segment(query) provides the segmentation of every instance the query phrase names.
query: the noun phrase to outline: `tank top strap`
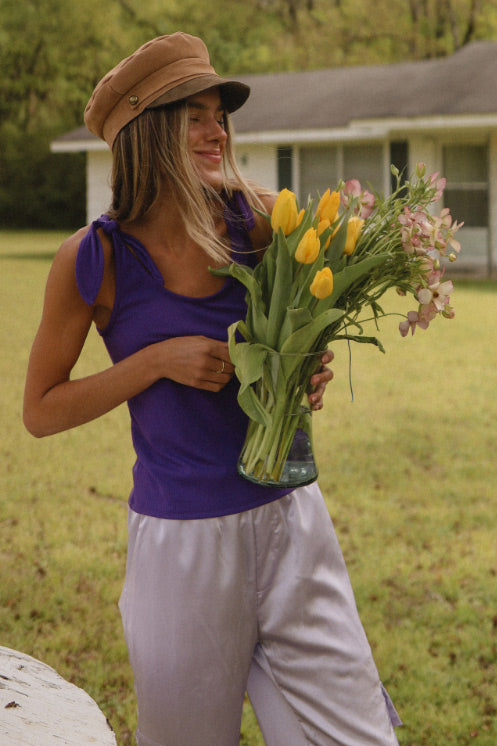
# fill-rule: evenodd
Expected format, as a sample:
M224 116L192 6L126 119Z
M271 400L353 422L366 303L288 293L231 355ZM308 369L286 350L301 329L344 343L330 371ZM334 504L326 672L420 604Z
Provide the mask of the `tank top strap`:
M137 239L130 235L122 232L117 222L104 214L94 221L80 243L76 261L76 280L78 289L83 299L90 305L94 304L98 295L103 279L104 271L104 254L102 245L98 232L99 227L111 239L114 250L118 254L121 261L127 257L134 255L153 278L162 284L162 277L145 248Z
M254 214L243 192L239 191L235 191L232 198L230 202L236 204L239 213L243 219L245 223L247 230L252 230L255 226L255 219Z
M253 248L249 233L255 226L255 218L252 210L244 194L238 190L226 201L225 214L225 220L230 238L231 242L233 258L237 263L253 266L257 263L256 253Z
M162 276L143 244L133 236L122 232L118 222L103 214L93 222L80 243L76 261L76 280L78 289L84 301L89 305L93 305L97 299L103 279L105 262L102 244L98 232L100 228L112 241L113 247L122 267L132 257L138 261L151 277L162 285L163 281ZM235 260L241 263L254 266L256 262L256 254L253 250L249 233L255 225L255 217L243 193L237 191L226 201L225 218Z

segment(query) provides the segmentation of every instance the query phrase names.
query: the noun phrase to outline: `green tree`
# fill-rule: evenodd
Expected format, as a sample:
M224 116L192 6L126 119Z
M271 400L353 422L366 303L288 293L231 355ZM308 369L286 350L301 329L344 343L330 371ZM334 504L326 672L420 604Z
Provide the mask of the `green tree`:
M0 61L2 68L0 83L0 224L10 225L29 220L33 226L51 224L77 226L83 213L84 175L83 158L49 154L50 140L82 123L84 107L95 84L110 67L152 37L181 30L203 37L219 73L229 75L297 70L360 64L377 64L449 54L473 40L497 37L497 8L494 0L375 0L373 25L371 21L371 3L367 0L210 0L208 4L192 0L87 0L83 4L68 0L0 0Z
M114 16L94 0L81 4L66 0L25 0L21 3L10 0L0 0L0 56L3 74L0 84L0 136L3 146L0 155L0 224L17 225L76 227L84 218L85 171L83 156L62 157L50 154L49 143L54 137L81 123L83 107L102 70L121 56L121 50L113 39L123 39L120 33L110 33L108 39L106 30L118 27L120 11L117 7Z

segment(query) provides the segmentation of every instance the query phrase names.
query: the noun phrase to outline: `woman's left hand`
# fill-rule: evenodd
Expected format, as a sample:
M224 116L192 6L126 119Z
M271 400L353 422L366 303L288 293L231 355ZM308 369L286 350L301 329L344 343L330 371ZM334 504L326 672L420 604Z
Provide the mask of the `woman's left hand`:
M323 397L327 384L333 379L333 373L331 369L327 367L328 363L332 362L334 355L331 350L327 350L321 358L321 368L311 377L310 382L312 389L308 395L308 399L312 410L320 410L323 406Z

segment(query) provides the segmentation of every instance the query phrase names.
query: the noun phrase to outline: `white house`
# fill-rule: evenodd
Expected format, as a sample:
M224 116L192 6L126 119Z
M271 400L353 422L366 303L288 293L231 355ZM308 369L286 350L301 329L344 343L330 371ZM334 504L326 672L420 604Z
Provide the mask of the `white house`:
M355 178L383 192L390 191L390 163L410 173L418 162L425 162L430 173L438 171L448 179L444 199L455 218L466 223L458 235L464 245L458 266L491 272L497 265L497 41L480 41L468 45L448 58L374 66L336 68L313 71L245 76L239 78L250 85L252 93L244 107L233 115L237 157L244 175L275 189L290 187L303 199L336 184L339 179ZM111 158L107 145L81 127L52 142L53 152L87 152L87 214L89 221L104 212L110 201L109 177Z

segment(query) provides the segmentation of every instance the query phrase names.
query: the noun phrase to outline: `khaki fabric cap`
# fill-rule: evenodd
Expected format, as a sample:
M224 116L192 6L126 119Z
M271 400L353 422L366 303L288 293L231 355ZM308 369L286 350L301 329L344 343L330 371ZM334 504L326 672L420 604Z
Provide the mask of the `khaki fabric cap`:
M223 104L230 113L240 108L249 96L250 88L243 83L222 78L217 75L210 63L207 47L201 39L181 32L158 37L143 45L133 54L123 60L98 83L85 109L84 120L89 131L106 141L111 149L118 132L146 109L177 101L215 86L220 87Z

